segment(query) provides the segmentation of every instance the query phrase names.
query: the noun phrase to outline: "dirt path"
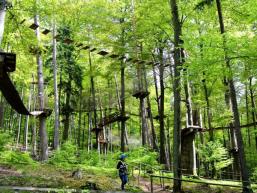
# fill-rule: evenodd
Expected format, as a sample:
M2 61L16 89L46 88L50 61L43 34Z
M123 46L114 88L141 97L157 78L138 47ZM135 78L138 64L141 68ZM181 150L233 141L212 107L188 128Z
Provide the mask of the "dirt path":
M21 173L17 172L19 171L14 170L9 167L5 166L0 166L0 176L21 176Z
M151 184L149 179L146 179L142 177L140 177L139 187L146 193L150 193L151 191ZM163 188L159 185L161 184L154 184L153 187L153 192L156 193L171 193L172 191L163 190Z

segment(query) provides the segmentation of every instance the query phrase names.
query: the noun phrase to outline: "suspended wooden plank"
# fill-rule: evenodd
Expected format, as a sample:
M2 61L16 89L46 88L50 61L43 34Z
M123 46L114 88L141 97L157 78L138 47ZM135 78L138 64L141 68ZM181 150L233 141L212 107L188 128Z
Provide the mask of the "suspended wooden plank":
M44 29L44 32L43 30L42 34L46 35L51 32L50 31L49 29L48 29Z
M133 58L129 58L125 61L128 62L129 62L133 60Z
M110 53L108 52L103 50L97 53L98 54L104 56L108 55Z
M157 115L152 118L158 120L160 119L160 115ZM164 115L163 118L166 118L168 116Z
M155 64L151 61L147 62L146 61L146 65L151 65Z
M32 82L30 82L30 84L34 84L37 85L39 83L34 81ZM48 85L48 82L44 82L44 85Z
M117 59L122 60L126 59L126 57L125 56L121 56Z
M78 43L77 42L76 47L82 47L83 45L83 43Z
M139 59L138 64L144 64L146 62L144 60L140 60Z
M115 59L113 58L118 58L120 56L116 54L112 54L108 57Z
M21 24L23 24L26 20L27 19L23 19L20 23Z
M91 51L89 52L93 52L97 50L96 48L93 48L89 50Z
M82 49L86 50L90 48L90 46L84 46Z
M69 38L66 38L63 42L67 44L72 44L74 41Z
M60 37L61 37L58 33L54 38L57 40L55 41L60 41Z
M35 30L40 26L35 23L32 24L28 27L34 30Z
M135 59L133 59L132 61L133 63L137 63L141 60Z

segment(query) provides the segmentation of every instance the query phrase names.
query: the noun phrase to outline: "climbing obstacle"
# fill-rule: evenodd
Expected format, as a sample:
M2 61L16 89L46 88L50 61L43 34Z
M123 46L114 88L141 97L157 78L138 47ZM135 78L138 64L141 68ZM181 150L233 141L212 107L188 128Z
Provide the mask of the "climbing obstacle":
M26 115L41 116L47 117L52 113L51 109L47 109L38 111L30 112L28 110L23 103L20 97L18 92L9 77L7 73L16 71L16 54L12 53L0 52L0 80L1 84L0 85L0 89L2 93L6 100L11 106L14 109L20 114Z
M99 123L98 125L99 127L103 127L104 126L112 123L115 122L123 121L123 120L125 121L129 119L130 117L127 115L126 115L123 117L120 112L117 112L113 113L103 118L102 119Z

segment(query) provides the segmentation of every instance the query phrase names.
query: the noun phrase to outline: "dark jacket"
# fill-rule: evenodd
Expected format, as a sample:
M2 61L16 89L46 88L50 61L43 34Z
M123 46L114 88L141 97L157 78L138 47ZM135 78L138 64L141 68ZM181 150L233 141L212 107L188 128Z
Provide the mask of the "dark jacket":
M116 168L119 170L119 175L127 175L127 165L123 162L120 160L119 161Z

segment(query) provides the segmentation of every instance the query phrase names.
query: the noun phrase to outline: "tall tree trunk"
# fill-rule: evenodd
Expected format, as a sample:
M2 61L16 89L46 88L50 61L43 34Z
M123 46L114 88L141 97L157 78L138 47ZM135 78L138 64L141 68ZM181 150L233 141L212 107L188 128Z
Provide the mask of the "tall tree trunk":
M243 140L241 131L240 126L240 121L239 112L237 104L237 99L236 92L233 79L233 75L230 63L230 61L228 58L226 41L225 34L225 29L223 20L221 4L220 0L216 0L217 9L219 18L220 27L220 31L223 38L223 42L224 56L226 62L226 66L229 72L230 72L230 76L228 78L228 83L230 94L231 103L232 107L234 123L235 132L238 145L238 151L240 166L242 179L243 193L253 193L250 182L248 170L246 165L246 161L245 157Z
M171 149L170 134L170 120L168 116L167 121L167 155L168 165L168 169L171 171L172 170L171 165L172 161L170 160L172 160L171 153Z
M19 114L18 128L17 135L16 146L18 146L20 141L20 135L22 120L22 116L23 115ZM21 96L21 101L23 99L24 91L23 93L23 89L22 87Z
M47 160L48 158L48 140L46 128L46 117L42 116L39 117L40 125L39 129L40 141L40 160L43 161ZM38 90L39 104L40 110L44 110L45 106L44 101L44 87L43 68L43 64L41 54L40 52L37 53L38 77ZM40 32L39 27L34 31L36 31L36 37L37 35L38 44L40 41ZM39 17L40 16L36 15L34 20L35 24L36 24L39 26Z
M24 131L25 144L24 142L25 151L27 151L28 147L28 136L29 120L29 116L26 116L25 133ZM29 112L31 109L31 102L33 90L33 83L31 83L31 87L29 92L28 107Z
M36 157L37 155L37 143L36 145L37 139L37 132L36 119L34 116L33 121L32 131L31 134L32 132L31 136L32 134L31 138L32 152L31 152L33 157ZM35 86L36 87L35 83L34 74L32 74L32 82L34 83L33 86L33 110L35 110L37 102L37 96L35 90L36 90Z
M82 86L80 89L79 108L79 114L78 127L77 142L79 149L81 146L81 129L82 115Z
M0 0L0 49L2 46L1 44L2 42L4 31L5 20L6 10L6 1L4 0ZM4 125L4 108L3 97L1 97L0 108L0 127L1 129Z
M70 121L70 113L71 115L70 109L70 105L71 89L71 78L69 74L69 77L67 85L66 95L65 110L65 116L64 125L63 140L66 141L67 141L69 137Z
M125 116L125 68L123 60L121 63L121 94L120 98L121 114L122 118L121 125L121 152L125 152L125 129L126 127L125 122L125 118L124 120Z
M159 55L160 61L159 72L160 90L159 115L160 133L160 163L163 164L165 164L167 168L168 167L168 163L166 153L166 137L165 133L164 116L164 100L165 96L164 79L164 72L163 55L163 49L161 48L159 48Z
M141 126L141 133L142 141L142 145L145 146L148 144L147 141L148 136L147 135L147 126L145 113L145 109L144 98L140 97L140 110Z
M150 97L148 94L147 99L148 112L150 121L152 138L152 145L153 149L157 152L159 151L158 142L155 129L153 119L153 117L151 105ZM146 76L146 71L144 71L144 80L146 85L147 91L148 93L148 84Z
M91 90L93 106L94 118L94 126L96 130L95 135L96 133L96 149L98 149L98 137L97 122L97 114L96 103L95 88L94 79L92 67L92 64L91 53L89 49L89 56L90 72L90 76Z
M159 95L158 88L157 77L155 69L155 66L154 65L152 66L153 70L153 74L155 86L156 99L158 112L159 113L160 109L159 111L160 105Z
M91 114L93 113L90 112L86 115L88 115L88 141L87 142L88 146L87 147L89 153L91 149L92 151L92 146L91 133L92 127L93 129L92 122L92 118Z
M187 76L187 69L185 68L182 70L184 71L183 75L184 79L184 84L185 98L186 102L187 116L187 127L191 125L193 125L193 120L192 105L191 96L190 98L189 84ZM181 53L181 55L183 54L185 53ZM182 50L181 50L182 52L184 51Z
M249 115L249 108L248 93L248 83L246 83L245 86L245 100L246 112L246 116L247 124L251 123L248 121L250 120ZM247 130L248 140L248 144L250 148L251 146L251 140L250 127L248 127Z
M2 41L4 32L5 19L6 11L6 2L7 4L6 0L0 0L0 48L3 46L1 45Z
M250 77L249 80L249 88L250 94L251 104L251 108L252 120L254 124L255 141L256 148L257 150L257 140L256 127L257 129L256 122L256 114L255 105L254 98L254 94L252 86L253 86L252 83L252 78L254 77Z
M214 141L214 134L213 129L211 123L211 116L212 118L211 111L209 97L208 89L206 84L206 80L205 79L203 80L204 94L206 105L207 114L208 130L209 128L210 141Z
M4 106L3 97L1 97L0 106L0 128L3 128L4 120Z
M52 52L53 58L53 62L52 60L53 66L53 70L54 88L54 110L55 114L54 125L54 134L53 143L53 147L56 151L59 147L59 100L58 91L57 74L58 69L57 64L57 46L55 37L56 35L56 26L54 21L53 26L53 38L52 36L53 42L53 54Z
M181 191L181 137L181 95L180 82L181 76L180 78L181 57L180 47L182 42L180 38L182 34L182 25L180 22L178 10L177 1L175 0L170 0L171 11L172 13L173 19L172 17L174 32L174 86L173 90L174 94L174 123L173 144L174 149L173 152L173 161L174 181L173 192L176 193L180 193Z

